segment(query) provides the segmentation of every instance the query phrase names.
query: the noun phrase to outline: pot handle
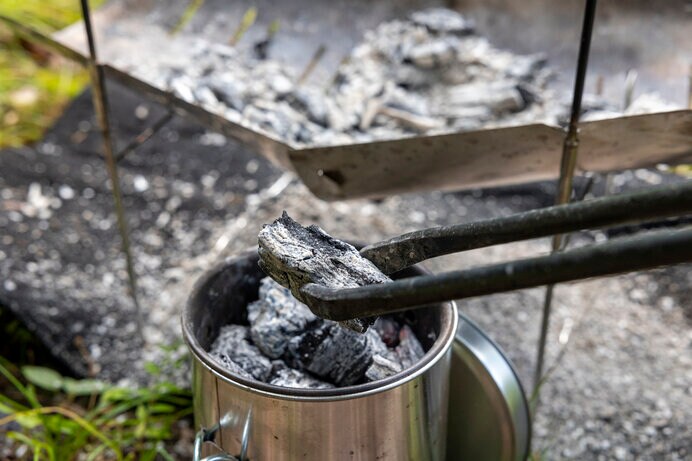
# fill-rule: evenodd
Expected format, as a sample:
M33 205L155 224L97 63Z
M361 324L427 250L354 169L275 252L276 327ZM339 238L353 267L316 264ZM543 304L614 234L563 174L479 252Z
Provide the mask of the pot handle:
M195 438L193 454L193 461L246 461L252 415L251 409L247 415L243 430L241 448L240 458L237 458L227 453L218 453L201 459L202 447L205 442L212 442L216 434L221 428L226 427L235 420L234 416L230 413L226 413L217 424L208 429L203 428L198 431Z

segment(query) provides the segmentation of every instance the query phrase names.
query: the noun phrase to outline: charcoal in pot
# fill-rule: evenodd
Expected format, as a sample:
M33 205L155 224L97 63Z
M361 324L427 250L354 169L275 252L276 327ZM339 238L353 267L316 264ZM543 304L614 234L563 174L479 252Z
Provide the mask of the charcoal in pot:
M425 353L424 349L411 329L408 325L404 325L399 332L399 345L396 347L395 352L398 357L401 364L405 369L410 367L421 359Z
M387 355L390 351L386 344L383 341L379 333L375 328L371 328L364 334L368 342L368 346L374 356L376 354L382 355Z
M238 375L244 378L251 379L255 379L252 375L246 371L239 365L230 359L227 355L223 354L217 354L212 352L211 355L223 364L224 368L228 371L232 372L233 374Z
M308 371L339 386L351 385L361 381L372 360L372 353L366 336L354 332L340 327L335 322L326 322L298 337L293 338L288 345L288 354L294 366Z
M389 377L403 370L400 364L381 355L373 355L373 361L366 371L365 376L369 381L375 381Z
M222 361L226 359L238 365L255 379L262 381L266 381L271 371L272 366L270 360L262 354L260 350L249 342L249 328L241 325L228 325L221 328L218 336L212 345L209 353Z
M285 387L307 389L327 389L334 388L334 385L318 379L305 372L288 367L282 360L272 362L273 367L268 382L270 384Z
M261 282L259 293L259 300L248 305L248 319L251 323L250 332L253 343L267 356L275 359L281 357L284 353L289 340L304 331L309 324L318 319L307 307L292 296L290 291L277 283L267 276Z
M395 320L389 317L379 317L376 321L373 327L381 339L388 348L395 348L399 343L399 332L401 328L400 324Z

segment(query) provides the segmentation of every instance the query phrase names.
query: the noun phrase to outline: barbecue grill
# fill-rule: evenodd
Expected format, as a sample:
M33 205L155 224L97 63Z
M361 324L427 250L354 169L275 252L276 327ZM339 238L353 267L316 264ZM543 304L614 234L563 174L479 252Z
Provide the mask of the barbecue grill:
M171 118L168 114L119 153L113 153L104 87L107 76L139 91L146 99L164 104L174 113L194 118L214 130L245 143L277 165L294 171L316 196L330 200L358 197L381 197L397 193L426 190L452 190L508 184L560 177L558 205L571 201L574 170L605 172L619 169L689 161L692 150L692 111L683 110L579 123L596 3L592 0L586 2L571 115L567 130L554 126L534 124L348 145L298 147L219 115L141 79L118 64L119 54L128 52L132 42L119 46L118 35L137 34L144 41L156 38L141 19L146 14L165 25L171 19L149 2L112 2L94 16L95 32L87 2L82 0L86 35L79 25L47 38L8 18L0 18L22 36L42 43L89 68L94 86L94 102L104 136L105 155L111 176L132 291L137 293L118 186L117 160L148 139ZM462 317L448 359L452 361L450 379L448 459L490 459L522 459L528 455L530 430L529 409L519 380L500 350L472 322ZM281 2L281 6L259 3L259 8L277 9L291 25L289 37L276 41L275 51L315 69L313 78L326 75L336 65L333 56L315 63L306 62L304 51L314 45L316 36L336 36L336 48L351 46L353 35L381 21L430 3L413 1L384 3L365 10L365 2L333 2L313 8L301 8L298 3ZM208 429L200 431L195 449L197 457L202 457L204 441L221 440L220 447L244 460L252 450L252 413L223 413L218 394L215 410L201 393L230 378L207 364L195 348L200 340L197 320L184 319L186 338L197 355L195 376L196 420ZM606 15L612 30L623 31L632 20L642 26L634 43L636 59L658 54L664 74L673 75L681 71L675 52L678 34L684 35L684 27L674 18L684 2L670 2L659 12L671 27L663 27L633 13L642 6L637 2L632 11ZM574 255L586 267L602 256L628 250L642 256L646 263L625 262L599 274L587 270L583 275L599 275L631 269L689 261L689 230L641 238L607 247L604 253ZM566 225L568 215L541 215L526 222L524 238L552 235L555 254L535 263L540 267L563 267L575 253L558 253L565 245L564 232L590 226ZM524 8L497 2L481 6L474 2L460 2L461 6L476 12L480 23L496 35L509 41L526 20ZM311 292L317 298L331 298L332 304L348 294L365 301L362 315L392 310L378 300L377 286L347 293ZM669 196L671 207L658 210L656 193L639 198L650 201L648 211L638 208L634 221L690 213L681 196ZM556 30L578 24L566 6L555 5L555 30L542 30L529 35L533 42L543 43L561 36ZM552 289L549 285L546 297L536 377L540 378ZM580 277L574 274L541 278L523 265L528 282L522 286L555 283ZM409 304L413 305L435 301L424 294L442 287L440 279L427 279L432 285L402 294L423 293ZM642 72L642 85L660 88L662 77L655 72ZM598 62L595 67L606 76L606 86L615 86L611 63ZM232 6L224 6L226 17L238 18L248 5L236 1ZM488 284L481 294L519 287L507 281ZM479 270L469 275L469 285L479 280L495 280L490 272ZM463 232L445 238L455 243L441 253L466 249L459 243ZM447 299L464 295L454 281L445 286ZM214 36L219 30L193 23L199 33ZM670 250L660 257L644 254L662 245ZM641 29L656 30L658 40L648 41ZM237 459L229 454L216 454L206 459ZM462 386L476 402L453 391ZM353 18L357 27L342 27L345 18ZM230 269L227 264L213 270L213 277ZM492 269L509 275L509 264ZM609 55L608 45L599 44L601 54ZM540 234L535 226L552 222ZM684 83L681 74L671 92ZM96 57L97 37L103 58ZM120 25L115 30L102 26L107 23ZM597 212L587 202L585 212ZM688 186L677 191L687 197ZM490 223L478 232L493 230ZM519 24L508 28L508 18ZM628 59L616 53L616 61ZM567 45L574 40L559 38Z

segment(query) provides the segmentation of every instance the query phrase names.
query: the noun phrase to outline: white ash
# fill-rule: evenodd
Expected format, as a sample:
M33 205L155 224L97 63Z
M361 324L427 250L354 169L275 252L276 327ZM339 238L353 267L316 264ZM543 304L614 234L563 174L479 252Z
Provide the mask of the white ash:
M212 345L210 350L210 354L224 363L231 362L237 365L248 374L257 380L264 381L269 377L272 367L270 360L262 354L260 350L250 342L249 328L239 325L228 325L221 328L218 336Z
M404 365L400 360L394 349L389 349L380 335L378 325L384 322L398 326L395 321L383 318L378 318L374 327L368 330L365 335L369 344L370 348L373 352L372 363L367 369L365 373L366 378L371 381L375 381L396 374L404 369ZM424 355L422 354L417 358L419 359Z
M388 359L380 355L374 355L371 364L366 371L365 375L369 380L374 381L386 378L386 377L394 375L402 370L401 364Z
M289 291L268 277L261 281L258 300L248 305L248 320L251 326L231 325L223 326L209 353L219 360L228 370L241 376L285 387L302 388L326 388L344 386L383 379L408 368L423 357L424 350L409 327L389 317L380 318L364 335L342 327L338 323L317 318L306 306L295 299Z
M308 373L291 368L284 362L280 360L272 362L273 366L272 373L268 381L269 384L285 387L315 389L327 389L334 388L334 385L320 380L312 376Z
M399 360L399 361L404 368L408 368L414 364L424 355L424 351L420 343L411 329L408 325L403 325L399 333L399 344L394 351Z
M308 324L317 320L316 316L303 304L290 295L290 291L266 277L261 283L260 290L260 299L248 305L248 319L251 323L250 334L255 345L268 357L276 359L284 355L289 339L305 330Z
M546 89L551 73L541 55L519 55L493 47L489 41L476 33L471 22L458 13L441 7L412 13L407 19L386 22L365 33L363 39L342 62L331 82L297 83L301 71L281 62L263 59L229 46L188 37L173 38L170 46L181 51L175 58L161 58L120 64L141 79L230 120L282 140L295 147L332 145L400 138L417 134L435 134L495 126L540 122L558 124L568 113L569 101L559 101Z

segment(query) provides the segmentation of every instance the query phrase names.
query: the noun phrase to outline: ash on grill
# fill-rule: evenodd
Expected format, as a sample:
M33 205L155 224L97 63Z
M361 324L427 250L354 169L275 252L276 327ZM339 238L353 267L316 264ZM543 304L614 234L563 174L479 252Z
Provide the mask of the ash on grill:
M210 354L230 371L240 376L284 387L321 389L350 385L382 379L395 374L415 364L424 354L424 349L409 326L399 319L390 317L379 318L365 335L344 328L337 323L317 318L308 308L293 297L290 291L267 277L261 281L258 300L248 305L248 320L250 325L227 325L221 328L218 337L211 346Z
M119 63L138 77L225 118L282 139L296 146L315 145L321 146L397 138L419 134L432 134L492 126L544 121L552 124L567 111L568 106L552 97L540 98L547 94L545 87L550 74L541 55L522 56L493 47L487 39L476 34L472 23L454 11L435 8L412 13L407 19L386 22L366 33L363 39L342 62L330 82L298 82L301 71L281 62L264 59L235 48L190 37L173 39L171 45L180 51L173 56L153 57L145 62Z

